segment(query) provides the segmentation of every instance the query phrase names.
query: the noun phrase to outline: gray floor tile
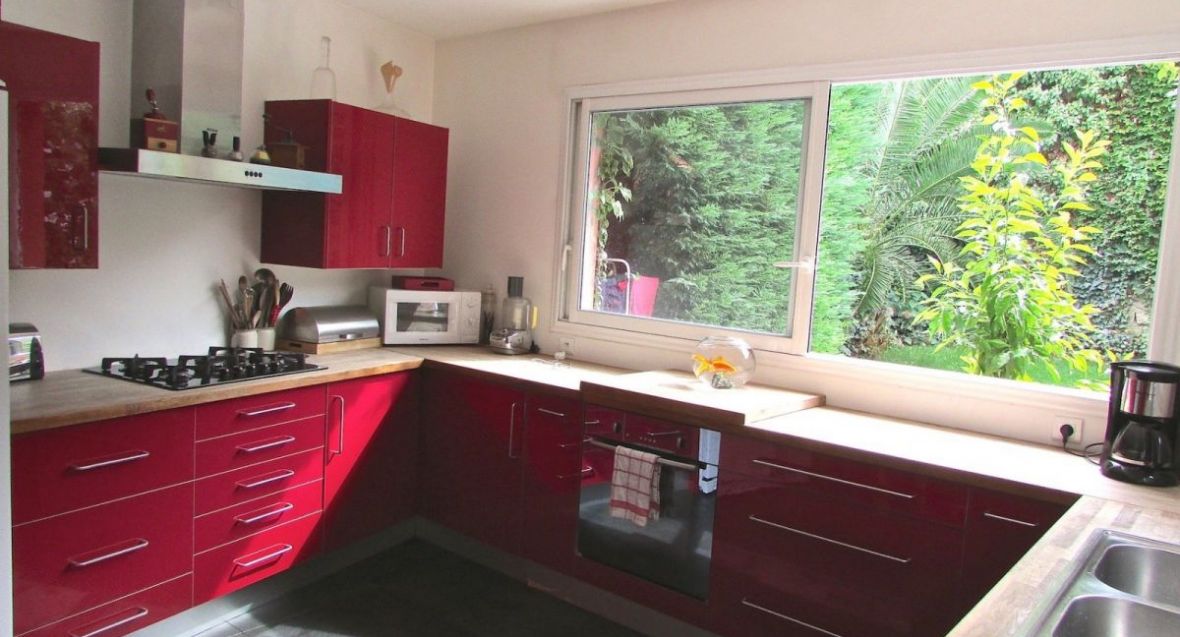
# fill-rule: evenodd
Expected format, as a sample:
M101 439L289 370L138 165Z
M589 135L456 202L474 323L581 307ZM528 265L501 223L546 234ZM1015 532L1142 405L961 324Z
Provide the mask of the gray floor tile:
M203 631L192 636L195 637L238 637L242 632L236 627L227 622L224 622L216 626Z

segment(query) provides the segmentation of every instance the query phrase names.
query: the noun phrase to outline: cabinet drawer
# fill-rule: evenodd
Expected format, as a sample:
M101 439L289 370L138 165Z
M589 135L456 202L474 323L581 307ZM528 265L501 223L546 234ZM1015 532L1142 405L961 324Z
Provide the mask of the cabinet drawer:
M179 576L192 569L192 484L188 483L117 501L13 528L14 598L15 627L18 634Z
M120 637L190 608L192 604L192 577L190 573L183 576L85 612L26 634L21 637Z
M193 409L177 409L15 436L12 440L12 494L13 522L19 524L173 484L193 480Z
M196 439L202 440L323 414L326 408L325 385L317 385L308 387L252 396L206 404L196 407Z
M196 514L200 515L280 492L297 485L323 479L323 450L320 448L284 457L198 480L196 484Z
M247 537L312 513L322 510L322 480L309 483L266 496L229 508L199 516L194 520L194 550L199 553L215 547Z
M194 603L198 604L239 589L283 571L318 552L320 544L320 514L313 514L239 541L196 555L194 562Z
M196 477L205 477L323 446L325 433L325 417L321 415L272 426L199 442L196 446Z
M964 525L968 490L965 486L895 469L838 458L787 446L776 445L735 436L726 436L721 447L721 464L727 476L737 472L777 482L792 493L805 492L857 502L869 508L893 511L957 526Z
M687 450L696 450L699 446L700 432L699 428L631 413L627 415L625 430L625 440L649 447L661 449L674 453L683 453Z

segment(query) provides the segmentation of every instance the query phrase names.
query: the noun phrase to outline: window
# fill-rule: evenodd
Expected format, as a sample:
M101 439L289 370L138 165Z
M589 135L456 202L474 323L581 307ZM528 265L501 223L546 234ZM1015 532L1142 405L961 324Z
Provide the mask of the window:
M862 359L1074 387L1101 388L1110 358L1147 355L1155 294L1177 275L1159 257L1174 133L1177 68L1172 62L874 81L796 83L575 99L569 252L561 311L564 324L682 339L687 343L717 332L731 332L765 351Z

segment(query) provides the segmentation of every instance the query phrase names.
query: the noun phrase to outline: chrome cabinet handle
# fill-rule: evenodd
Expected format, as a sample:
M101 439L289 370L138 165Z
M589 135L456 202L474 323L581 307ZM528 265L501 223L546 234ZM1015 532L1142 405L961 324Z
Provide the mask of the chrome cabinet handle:
M575 442L576 443L566 443L557 445L559 449L564 450L568 450L580 448L583 444Z
M595 472L593 467L588 466L581 469L580 472L573 474L559 475L555 477L561 480L566 480L576 478L582 478L591 475Z
M294 547L289 544L278 545L275 549L263 556L249 560L244 560L245 556L234 559L233 562L236 566L247 569L276 560L285 554L291 551Z
M820 633L834 637L842 637L842 635L824 629L809 623L794 618L762 606L748 600L748 598L742 598L741 603L746 606L781 619L785 620Z
M70 637L96 637L101 634L147 616L149 613L148 609L141 607L134 607L110 616L99 621L107 622L100 627L84 632L78 632L86 629L85 627L69 631Z
M149 541L143 538L136 538L106 548L113 548L114 549L92 557L86 557L82 556L69 558L68 563L71 567L80 568L88 567L111 559L147 548L149 545Z
M83 251L89 251L89 209L84 205L82 206L83 218L83 226L82 247Z
M383 247L383 251L378 255L385 257L391 256L391 228L387 225L383 225L382 228L384 234Z
M239 416L250 417L254 417L277 412L289 410L297 406L294 402L286 402L272 406L254 410L238 410L237 413Z
M515 419L515 415L518 402L512 402L510 410L510 421L508 445L508 457L511 459L517 459L518 455L514 455Z
M234 517L235 523L246 525L250 525L255 524L264 520L278 516L295 508L294 503L283 502L278 504L276 508L269 510L264 509L254 515L246 514Z
M404 227L399 227L400 238L399 241L399 257L404 257L406 253L406 236L407 232Z
M795 473L859 488L906 499L913 499L915 495L882 488L811 472L758 459L751 461L756 464Z
M150 452L145 450L132 450L112 456L69 464L69 469L78 472L83 472L105 467L113 466L130 462L146 458L150 456Z
M244 489L253 489L268 484L286 479L295 475L295 471L287 469L275 472L269 475L260 476L255 478L239 481L235 483L237 487Z
M254 453L268 449L285 445L295 441L296 437L287 435L272 440L249 444L240 445L236 447L238 451L245 453Z
M1004 522L1026 527L1034 528L1038 526L1038 524L1017 519L999 515L984 511L983 516L986 517Z
M536 409L540 412L550 415L562 418L566 418L566 414L559 412L539 407Z
M345 398L341 395L335 395L334 398L339 398L339 425L337 438L338 448L335 455L343 455L345 448L345 435L346 409Z
M907 564L911 562L913 558L902 558L836 540L797 529L773 522L752 514L748 516L751 521L831 544L858 551L863 553L882 558L902 564Z

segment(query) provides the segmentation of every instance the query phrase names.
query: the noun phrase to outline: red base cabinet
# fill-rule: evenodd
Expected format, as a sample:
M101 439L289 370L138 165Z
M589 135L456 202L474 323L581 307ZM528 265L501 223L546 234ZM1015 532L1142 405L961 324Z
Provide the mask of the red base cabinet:
M10 101L10 175L11 205L9 224L10 267L14 269L33 268L98 268L98 166L97 159L99 88L99 44L0 21L0 76L7 84Z
M410 372L393 374L329 384L327 390L328 430L324 476L324 545L327 550L334 550L387 528L413 516L416 485L417 432L419 383L417 375Z
M524 471L521 507L523 512L521 549L524 557L563 573L572 574L575 559L579 490L582 480L588 471L582 464L582 406L580 400L545 394L530 393L527 398L524 440Z

